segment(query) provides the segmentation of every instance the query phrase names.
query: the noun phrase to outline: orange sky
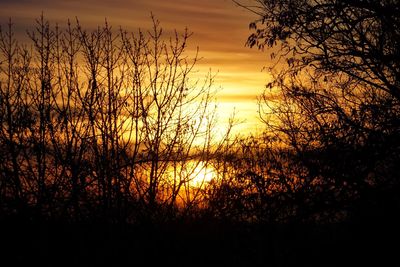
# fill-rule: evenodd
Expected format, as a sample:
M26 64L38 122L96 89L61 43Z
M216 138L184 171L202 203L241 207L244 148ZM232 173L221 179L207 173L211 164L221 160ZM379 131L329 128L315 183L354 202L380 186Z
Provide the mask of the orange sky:
M110 25L117 28L121 25L124 29L135 31L138 27L145 29L151 24L150 15L151 11L160 20L164 29L176 29L181 32L186 27L194 33L189 45L193 50L197 45L200 50L199 56L203 58L196 67L201 76L210 70L218 73L215 83L216 88L222 87L218 94L219 117L225 122L235 107L237 114L237 119L245 122L238 126L236 132L243 132L244 128L252 131L263 128L257 118L257 106L256 97L262 92L268 77L266 72L262 72L262 68L267 64L268 54L249 48L244 45L249 34L248 25L256 16L238 7L230 0L71 0L0 0L0 23L4 26L10 16L17 30L22 34L33 25L35 19L43 12L45 17L53 23L64 24L68 18L73 19L78 17L82 25L88 28L103 24L106 17Z

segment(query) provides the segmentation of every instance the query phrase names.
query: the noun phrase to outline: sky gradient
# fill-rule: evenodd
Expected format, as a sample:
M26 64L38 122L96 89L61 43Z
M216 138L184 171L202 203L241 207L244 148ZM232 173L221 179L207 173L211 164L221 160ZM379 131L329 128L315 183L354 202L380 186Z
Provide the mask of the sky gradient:
M217 74L214 84L215 88L221 88L218 93L218 107L219 117L225 122L235 107L237 120L243 123L237 127L237 132L242 132L244 128L253 131L259 131L262 127L257 118L257 97L263 90L268 78L267 73L261 71L268 61L268 54L244 46L249 33L248 25L256 16L237 6L230 0L168 0L34 0L0 0L0 22L3 27L11 16L18 34L24 35L27 30L32 29L35 20L43 12L44 16L52 23L58 23L63 26L68 19L74 20L77 16L84 28L91 28L103 24L106 17L109 24L116 28L120 26L129 31L134 31L139 28L146 29L151 25L150 13L153 13L165 30L173 30L182 31L187 27L193 34L189 41L189 48L194 50L199 46L199 55L202 59L197 66L197 75L204 75L209 71Z

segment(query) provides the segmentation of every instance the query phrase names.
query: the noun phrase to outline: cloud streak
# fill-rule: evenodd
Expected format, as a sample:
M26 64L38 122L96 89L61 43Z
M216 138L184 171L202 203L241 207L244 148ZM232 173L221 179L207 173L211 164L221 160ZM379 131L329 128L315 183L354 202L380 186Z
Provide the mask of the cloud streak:
M189 0L101 0L71 0L67 1L57 0L1 0L0 5L0 25L7 23L8 17L11 17L19 34L25 34L26 29L31 29L35 19L39 17L42 12L52 23L58 23L62 25L69 19L74 20L77 16L83 26L89 28L103 24L105 19L117 29L120 25L129 31L135 31L139 28L146 29L150 27L151 23L150 16L151 12L159 19L165 29L176 29L180 32L186 27L194 33L190 41L190 49L194 50L197 45L200 49L200 57L204 57L198 64L199 75L204 74L210 70L217 72L216 85L223 88L219 98L223 101L224 95L232 101L232 94L237 104L238 117L240 114L240 99L242 99L243 108L246 107L247 117L250 103L254 106L254 117L256 117L257 107L251 97L260 94L267 80L267 74L260 72L267 60L266 55L258 51L250 49L244 45L249 34L248 25L255 17L251 14L238 7L231 0L203 0L199 1Z

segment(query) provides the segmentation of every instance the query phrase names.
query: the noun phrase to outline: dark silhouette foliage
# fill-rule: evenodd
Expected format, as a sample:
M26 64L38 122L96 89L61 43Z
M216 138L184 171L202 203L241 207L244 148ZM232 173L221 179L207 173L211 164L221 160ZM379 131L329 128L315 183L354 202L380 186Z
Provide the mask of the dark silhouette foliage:
M259 17L249 25L253 32L248 39L247 46L268 49L275 64L270 69L273 78L260 98L260 116L265 123L267 131L290 155L291 164L298 172L295 176L299 184L296 193L299 197L295 201L301 220L317 219L340 220L356 217L360 220L369 220L371 216L388 221L397 218L400 188L399 177L399 138L400 120L399 77L400 17L398 1L329 1L287 0L269 1L254 1L254 6L244 6ZM261 174L268 180L268 174Z

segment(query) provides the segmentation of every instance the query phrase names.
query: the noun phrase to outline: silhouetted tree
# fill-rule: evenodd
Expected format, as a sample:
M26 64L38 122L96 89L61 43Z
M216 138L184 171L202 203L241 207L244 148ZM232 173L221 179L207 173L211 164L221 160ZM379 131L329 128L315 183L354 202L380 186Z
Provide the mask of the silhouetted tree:
M360 197L364 199L381 194L390 188L398 190L399 181L398 176L399 148L398 135L400 123L399 119L400 35L399 29L400 21L399 11L400 5L398 1L310 1L306 0L292 1L254 1L256 6L246 7L260 17L249 25L253 32L246 43L251 47L271 48L271 58L275 60L275 65L270 69L273 79L260 99L260 115L267 125L268 132L277 137L280 143L293 151L293 157L306 167L308 184L314 185L309 190L322 192L312 200L316 206L320 206L321 211L346 209L347 203Z
M204 168L222 140L216 140L212 131L215 124L215 108L210 104L213 97L213 77L210 73L203 81L190 79L198 59L198 51L191 55L187 53L187 42L191 35L187 30L181 36L177 31L169 38L165 37L159 22L153 17L153 28L146 32L129 33L121 29L115 32L107 22L93 31L85 30L78 21L73 26L69 21L64 28L53 27L42 16L37 20L35 29L28 33L32 48L19 43L14 36L11 21L6 30L0 30L0 145L1 149L0 186L1 211L4 215L15 214L29 218L67 218L71 220L97 219L112 222L134 222L141 219L162 220L168 217L186 213L197 208L202 197L202 190L205 185L193 186L191 182L199 168Z

